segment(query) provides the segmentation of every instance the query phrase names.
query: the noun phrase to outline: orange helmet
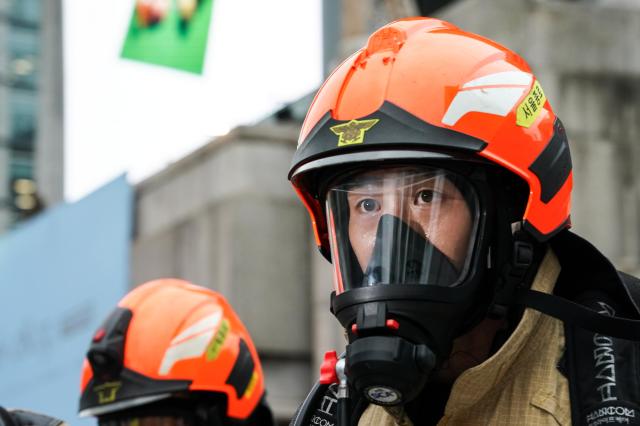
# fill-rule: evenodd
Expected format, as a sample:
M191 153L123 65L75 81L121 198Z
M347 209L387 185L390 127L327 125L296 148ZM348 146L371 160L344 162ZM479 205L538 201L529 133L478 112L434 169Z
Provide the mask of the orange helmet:
M565 131L546 98L540 83L522 58L505 47L475 34L466 32L445 21L428 18L407 18L388 24L371 35L366 46L342 63L329 77L317 93L304 122L289 177L311 215L317 243L325 256L329 258L329 239L322 192L320 173L329 169L363 162L433 158L435 153L441 158L474 157L506 169L523 179L530 190L522 218L524 227L541 242L569 225L570 195L572 184L572 167Z
M364 47L338 66L318 91L304 122L288 177L310 213L318 246L325 257L333 262L335 290L331 299L331 311L347 331L346 367L349 384L373 403L385 405L404 403L416 397L432 374L439 374L450 354L454 339L468 332L486 317L511 319L518 288L526 286L546 246L543 242L569 225L572 167L565 130L553 112L541 85L522 58L503 46L438 19L410 18L392 22L373 33Z
M247 424L270 424L271 415L264 400L264 380L261 365L250 335L237 315L222 295L211 290L176 279L161 279L143 284L126 295L94 335L83 366L81 382L80 416L100 416L100 420L135 410L146 409L146 415L154 414L147 407L165 407L174 403L195 413L195 408L188 405L188 401L196 401L215 406L221 419L247 420Z

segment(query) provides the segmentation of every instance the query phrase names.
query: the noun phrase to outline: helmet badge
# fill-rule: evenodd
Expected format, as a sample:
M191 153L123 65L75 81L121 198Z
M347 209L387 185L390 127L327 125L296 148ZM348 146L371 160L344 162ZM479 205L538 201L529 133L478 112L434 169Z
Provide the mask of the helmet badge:
M338 147L347 146L349 145L360 144L364 142L365 132L372 128L380 119L370 119L368 120L352 120L346 123L330 127L330 130L339 137L338 143Z
M117 393L122 385L121 381L115 381L102 384L93 388L96 393L98 393L99 401L100 404L104 404L112 402L116 399Z

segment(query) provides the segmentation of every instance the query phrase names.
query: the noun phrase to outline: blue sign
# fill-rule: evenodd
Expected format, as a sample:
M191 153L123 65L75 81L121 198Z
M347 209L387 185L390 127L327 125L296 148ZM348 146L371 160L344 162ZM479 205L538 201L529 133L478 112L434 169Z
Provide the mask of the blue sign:
M72 425L95 424L95 420L78 420L77 413L80 390L80 376L83 359L94 332L129 288L130 245L132 236L133 191L123 175L74 204L66 204L50 209L7 234L0 236L0 405L10 408L25 408L62 418Z

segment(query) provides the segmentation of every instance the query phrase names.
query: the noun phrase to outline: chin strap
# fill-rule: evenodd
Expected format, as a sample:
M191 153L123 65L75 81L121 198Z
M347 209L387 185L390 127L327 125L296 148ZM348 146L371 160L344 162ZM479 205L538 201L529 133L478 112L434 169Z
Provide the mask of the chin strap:
M636 341L640 341L640 320L636 320L620 317L605 315L579 304L555 295L548 294L526 288L516 288L515 303L522 306L528 307L572 325L577 326L592 332L612 337Z

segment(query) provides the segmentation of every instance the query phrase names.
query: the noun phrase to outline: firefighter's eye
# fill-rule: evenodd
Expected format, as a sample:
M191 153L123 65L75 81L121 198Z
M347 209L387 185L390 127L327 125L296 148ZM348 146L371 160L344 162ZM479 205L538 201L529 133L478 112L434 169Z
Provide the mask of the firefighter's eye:
M419 205L425 205L430 204L438 200L442 195L436 191L432 189L424 189L417 192L414 200L414 204Z
M376 200L372 198L366 198L361 200L357 203L356 207L360 212L365 213L371 213L376 211L379 210L380 206L379 202Z

